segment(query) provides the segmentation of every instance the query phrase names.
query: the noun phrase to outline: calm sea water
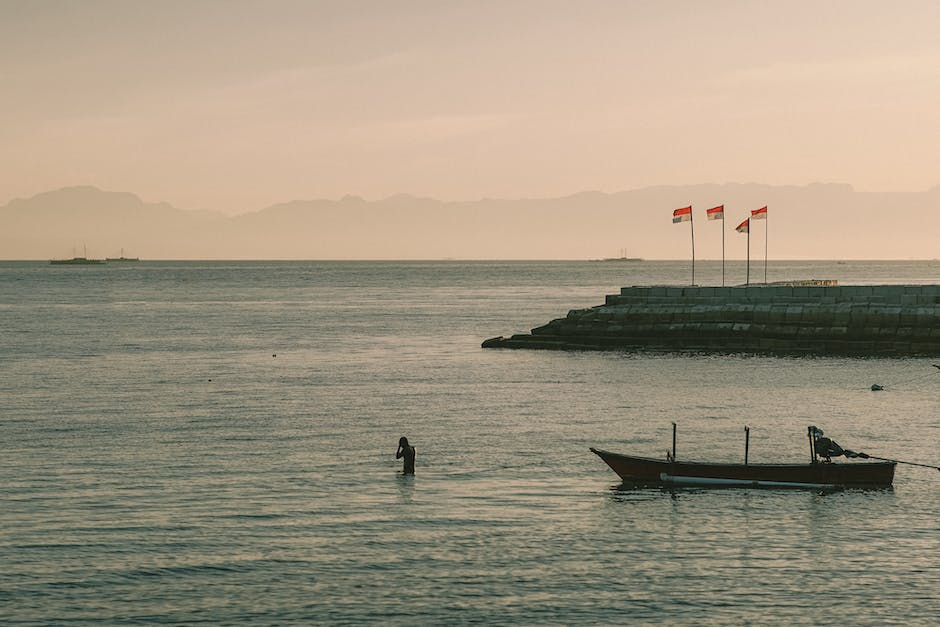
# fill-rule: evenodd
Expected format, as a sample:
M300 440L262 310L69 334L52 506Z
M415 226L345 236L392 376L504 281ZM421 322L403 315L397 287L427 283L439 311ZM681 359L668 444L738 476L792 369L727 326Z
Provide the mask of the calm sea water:
M914 461L940 464L940 372L924 359L867 360L481 350L483 338L528 330L574 308L599 304L623 285L688 282L688 263L490 262L162 262L86 267L0 262L0 622L15 624L240 624L804 624L935 625L940 615L940 472L900 465L892 491L626 490L588 446L660 457L671 445L671 421L679 423L679 457L741 461L745 425L751 426L751 461L807 460L806 425L816 424L847 448ZM771 264L769 279L834 278L843 283L940 283L940 262ZM402 434L417 447L417 475L406 478L393 455ZM720 284L720 263L697 263L697 282ZM729 265L729 283L743 279L743 265Z

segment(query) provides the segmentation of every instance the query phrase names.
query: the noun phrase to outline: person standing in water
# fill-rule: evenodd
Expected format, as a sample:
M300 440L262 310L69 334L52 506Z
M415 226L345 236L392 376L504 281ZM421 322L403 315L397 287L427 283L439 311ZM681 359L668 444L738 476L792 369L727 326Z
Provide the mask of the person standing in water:
M414 447L409 444L407 438L402 436L399 441L399 445L396 454L396 459L403 458L403 474L415 474L415 458L416 452Z

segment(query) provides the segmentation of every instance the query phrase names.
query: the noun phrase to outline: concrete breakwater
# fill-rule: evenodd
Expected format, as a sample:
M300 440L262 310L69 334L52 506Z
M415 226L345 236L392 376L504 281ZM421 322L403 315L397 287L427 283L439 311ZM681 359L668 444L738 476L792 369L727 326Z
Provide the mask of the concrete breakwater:
M818 280L731 287L634 286L622 288L619 294L608 295L603 305L569 311L567 315L523 334L484 340L483 348L596 349L655 350L705 352L745 352L779 354L923 356L940 355L940 285L878 285L838 286L835 281Z

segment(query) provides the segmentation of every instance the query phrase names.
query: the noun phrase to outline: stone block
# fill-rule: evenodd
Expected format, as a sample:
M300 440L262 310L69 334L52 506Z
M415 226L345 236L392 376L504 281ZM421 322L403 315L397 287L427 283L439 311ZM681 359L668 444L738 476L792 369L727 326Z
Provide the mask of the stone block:
M680 322L684 324L690 322L691 320L690 310L684 307L674 310L671 318L673 322Z
M757 346L762 350L770 352L779 348L780 342L774 338L766 337L762 337L757 341Z
M904 310L900 305L889 305L884 307L882 311L882 315L883 319L889 322L893 322L895 325L899 321L901 312Z
M715 333L722 336L727 335L733 332L734 327L734 323L728 322L720 322L715 324Z
M873 296L883 296L886 302L895 303L899 303L901 297L905 292L905 286L901 285L888 285L884 286L878 286L877 288L873 288Z
M917 322L918 326L927 326L931 327L936 326L940 317L940 310L935 307L919 307L916 311Z
M853 323L866 322L871 309L868 306L860 304L856 304L851 307L850 316L850 321Z
M897 341L892 343L891 348L891 354L898 355L907 355L912 354L912 344L909 342L901 341Z
M876 346L875 342L867 340L861 341L853 341L849 343L850 351L855 354L865 355L869 355L873 353Z
M689 309L689 319L693 322L702 322L710 320L710 314L713 308L705 305L695 305Z
M709 337L714 336L717 332L717 322L701 322L696 324L698 330L702 337Z
M738 322L745 322L749 323L753 321L755 316L755 305L739 306L733 313L733 321Z
M820 326L823 314L818 306L814 305L803 305L801 315L800 321L803 326Z
M916 308L912 307L906 307L900 312L899 319L899 325L906 326L913 326L917 324Z
M845 326L849 324L851 319L849 310L840 309L833 312L832 319L832 324L836 325Z
M666 323L674 321L675 317L675 312L671 310L663 308L658 309L650 312L649 321L657 323Z
M754 322L766 323L770 321L771 315L770 316L771 308L771 304L761 304L755 305L754 310Z

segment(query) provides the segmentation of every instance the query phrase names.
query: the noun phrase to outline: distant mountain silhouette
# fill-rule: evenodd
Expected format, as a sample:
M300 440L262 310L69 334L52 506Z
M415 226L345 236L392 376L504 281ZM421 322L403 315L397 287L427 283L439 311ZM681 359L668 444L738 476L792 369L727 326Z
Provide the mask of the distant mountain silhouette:
M705 209L720 203L726 205L726 258L744 258L746 237L732 230L753 209L769 205L769 221L753 224L750 253L755 260L763 256L765 227L771 259L880 259L937 258L940 254L940 186L918 193L864 193L842 184L787 186L730 183L651 187L615 193L587 191L560 198L526 199L487 199L465 202L448 202L400 194L373 203L352 195L338 200L295 200L233 217L214 212L181 210L164 203L149 203L130 193L102 191L93 187L70 187L12 201L0 208L0 259L42 259L71 256L85 244L91 257L115 256L123 248L126 255L150 259L585 259L615 256L623 249L630 256L652 259L687 259L689 255L689 224L671 224L672 209L693 204L697 259L721 258L721 223L705 221Z

